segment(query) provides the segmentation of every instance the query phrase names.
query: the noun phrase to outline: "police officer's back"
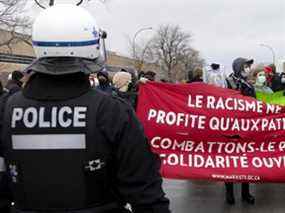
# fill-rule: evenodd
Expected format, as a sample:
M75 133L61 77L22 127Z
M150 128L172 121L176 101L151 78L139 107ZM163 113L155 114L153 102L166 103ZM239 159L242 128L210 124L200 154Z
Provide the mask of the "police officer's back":
M7 192L0 193L0 204L6 201L6 206L13 201L15 212L83 212L89 213L122 212L122 205L127 202L131 204L134 212L169 212L168 206L170 202L165 197L161 187L162 179L159 173L159 162L157 156L151 152L146 138L133 110L119 99L110 97L90 88L89 77L85 74L99 66L99 43L100 35L92 17L86 10L72 5L58 5L44 11L35 21L33 32L33 44L39 60L30 68L35 74L31 77L24 90L17 93L8 99L5 110L4 118L3 139L1 143L1 154L5 159L11 186L12 196Z

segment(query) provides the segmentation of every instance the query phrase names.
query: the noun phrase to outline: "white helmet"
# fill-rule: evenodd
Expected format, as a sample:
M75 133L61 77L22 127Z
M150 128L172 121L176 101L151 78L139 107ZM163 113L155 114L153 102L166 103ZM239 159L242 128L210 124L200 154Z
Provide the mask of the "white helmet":
M87 59L97 59L100 55L100 34L94 18L87 10L81 7L70 4L58 4L43 11L36 19L33 25L32 41L36 56L39 58L56 57L73 57Z

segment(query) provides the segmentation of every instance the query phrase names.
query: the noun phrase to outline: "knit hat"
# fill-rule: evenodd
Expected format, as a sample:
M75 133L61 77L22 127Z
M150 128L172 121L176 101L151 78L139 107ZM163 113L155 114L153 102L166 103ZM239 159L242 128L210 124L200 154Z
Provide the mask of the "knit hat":
M102 76L103 76L107 79L109 79L109 75L107 71L104 69L102 70L97 73L97 77Z
M269 74L272 74L273 73L273 69L269 66L265 66L264 69L265 72Z
M126 85L132 81L132 77L130 73L126 72L117 72L113 77L113 83L115 87L120 89L121 88Z
M220 65L215 63L213 63L210 65L213 70L218 70L220 67Z

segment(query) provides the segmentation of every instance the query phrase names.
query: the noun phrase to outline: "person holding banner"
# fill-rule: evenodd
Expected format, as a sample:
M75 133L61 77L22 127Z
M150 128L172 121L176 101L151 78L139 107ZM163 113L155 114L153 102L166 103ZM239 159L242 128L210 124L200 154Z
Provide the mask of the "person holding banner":
M254 69L253 72L254 83L255 91L258 92L268 94L272 94L273 92L271 88L267 86L269 83L267 79L265 68L263 65L260 65Z
M221 68L220 64L219 64L214 63L210 65L211 69L209 70L208 71L206 76L205 83L212 85L213 85L224 88L226 87L225 76L223 70Z
M250 74L251 70L251 67L255 60L251 59L242 58L238 58L233 61L232 69L233 67L233 73L226 79L227 85L229 89L239 90L244 96L256 97L255 89L253 85L249 83L248 78ZM225 182L226 194L226 202L231 205L235 205L234 190L233 183L231 182L227 182L226 184ZM254 204L255 203L255 199L250 193L249 187L249 183L242 183L242 200L243 200L250 204Z

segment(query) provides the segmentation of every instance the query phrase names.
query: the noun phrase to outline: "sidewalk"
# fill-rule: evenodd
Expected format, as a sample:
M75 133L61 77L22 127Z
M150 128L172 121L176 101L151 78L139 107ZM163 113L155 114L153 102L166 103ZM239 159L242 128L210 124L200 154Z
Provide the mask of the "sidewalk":
M255 196L256 200L256 204L252 206L241 201L240 190L240 184L237 184L235 188L236 201L236 205L230 206L225 203L224 190L224 183L204 182L183 181L169 180L164 179L164 189L171 203L171 208L173 213L285 213L285 184L265 184L251 185L251 191Z

